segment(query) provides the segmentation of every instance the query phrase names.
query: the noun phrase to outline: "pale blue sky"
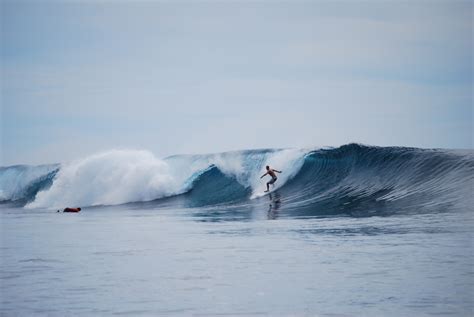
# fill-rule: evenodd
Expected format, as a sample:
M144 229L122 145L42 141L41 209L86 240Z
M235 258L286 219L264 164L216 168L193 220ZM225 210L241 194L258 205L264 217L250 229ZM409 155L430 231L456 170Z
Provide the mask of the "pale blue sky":
M160 156L182 153L201 153L252 148L283 147L334 146L352 142L380 145L456 148L472 148L473 120L473 55L472 19L473 1L447 1L231 1L172 2L44 1L1 1L1 142L0 165L62 162L112 148L147 149Z

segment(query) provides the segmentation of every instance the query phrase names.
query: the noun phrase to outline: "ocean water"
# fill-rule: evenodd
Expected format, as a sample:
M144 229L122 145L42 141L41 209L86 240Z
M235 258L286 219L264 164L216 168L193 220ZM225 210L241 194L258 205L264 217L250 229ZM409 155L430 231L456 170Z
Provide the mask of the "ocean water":
M147 315L352 316L472 316L474 307L473 191L474 179L474 152L468 151L393 147L387 148L350 144L338 148L240 151L206 155L182 155L159 159L144 151L109 151L68 163L39 166L0 167L0 223L1 229L0 316ZM283 171L270 194L264 195L265 181L260 179L266 164ZM55 212L67 206L84 208L80 213Z

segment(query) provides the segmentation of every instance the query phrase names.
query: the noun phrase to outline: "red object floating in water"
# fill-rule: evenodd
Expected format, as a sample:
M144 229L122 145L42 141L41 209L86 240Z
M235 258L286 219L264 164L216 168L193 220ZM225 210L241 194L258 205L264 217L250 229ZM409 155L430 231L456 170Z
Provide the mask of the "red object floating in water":
M78 212L82 209L80 208L72 208L68 207L64 209L63 212Z

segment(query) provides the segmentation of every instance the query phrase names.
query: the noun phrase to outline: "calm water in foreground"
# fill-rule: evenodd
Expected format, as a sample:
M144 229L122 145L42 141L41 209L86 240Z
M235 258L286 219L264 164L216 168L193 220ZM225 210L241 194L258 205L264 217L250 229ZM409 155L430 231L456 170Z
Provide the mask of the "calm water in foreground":
M1 233L1 302L0 315L11 316L47 315L52 316L87 315L200 315L395 316L471 316L473 312L474 285L473 220L471 213L445 213L375 217L284 218L278 216L278 210L253 211L243 217L218 212L208 213L201 210L157 210L117 207L86 209L78 214L65 214L42 210L28 210L0 205Z

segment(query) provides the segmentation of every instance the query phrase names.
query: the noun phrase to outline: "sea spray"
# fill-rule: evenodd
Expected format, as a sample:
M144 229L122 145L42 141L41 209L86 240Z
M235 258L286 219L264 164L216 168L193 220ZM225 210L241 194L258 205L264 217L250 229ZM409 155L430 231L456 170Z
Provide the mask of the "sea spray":
M44 207L51 208L59 208L65 206L85 206L119 204L134 201L146 201L178 193L179 185L171 174L167 163L153 156L150 152L144 151L114 150L94 155L65 164L60 170L56 176L53 184L49 190L39 192L34 201L28 204L28 208Z

